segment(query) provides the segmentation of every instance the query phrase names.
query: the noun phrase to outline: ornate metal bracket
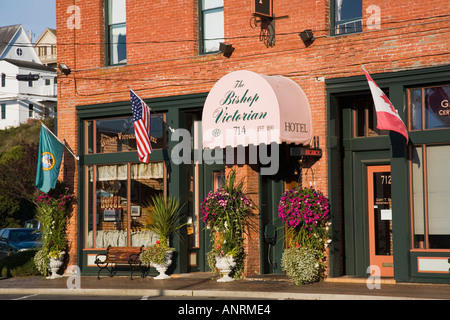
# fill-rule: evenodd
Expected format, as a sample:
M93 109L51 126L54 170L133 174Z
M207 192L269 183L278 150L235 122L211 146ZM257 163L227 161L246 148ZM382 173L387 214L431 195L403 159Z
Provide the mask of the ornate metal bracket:
M254 29L258 27L261 27L260 36L260 41L264 43L267 47L273 47L275 44L275 26L273 18L254 15L256 16L251 17L250 20L250 25L252 29Z
M275 20L286 18L290 16L273 17L259 16L261 15L254 14L250 19L250 25L252 29L260 27L260 41L264 43L267 47L271 47L275 46Z

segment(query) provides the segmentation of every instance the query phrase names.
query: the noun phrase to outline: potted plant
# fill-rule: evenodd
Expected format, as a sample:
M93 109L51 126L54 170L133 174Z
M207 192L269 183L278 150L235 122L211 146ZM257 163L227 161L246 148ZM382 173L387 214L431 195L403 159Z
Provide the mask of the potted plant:
M54 279L62 276L57 273L63 264L63 260L65 253L65 251L55 250L49 252L48 256L49 260L49 268L51 273L52 274L46 278L49 279Z
M71 209L71 204L74 199L73 195L69 193L68 188L64 188L58 183L58 187L49 194L39 191L36 194L36 204L37 218L40 223L41 238L42 246L36 255L34 261L39 270L45 277L50 269L51 275L47 279L53 279L58 277L57 273L63 264L63 260L65 253L66 245L66 226L67 218ZM63 189L62 193L57 191Z
M171 260L172 254L175 249L167 246L160 242L161 241L156 241L155 245L147 248L141 253L140 258L142 263L148 266L154 266L159 273L159 275L154 279L166 279L171 277L166 274L167 268L171 265L172 261Z
M152 246L146 249L140 256L141 262L148 265L152 265L158 270L159 274L155 279L165 279L170 277L164 273L172 263L171 258L175 249L169 246L170 237L174 234L179 234L180 229L188 223L181 223L183 205L179 199L171 197L165 198L163 194L158 194L152 197L151 203L148 207L145 228L157 234L159 240Z
M236 183L236 174L234 170L229 173L226 179L225 186L219 189L215 192L210 191L208 195L201 204L202 218L207 228L211 230L212 249L208 255L208 262L212 270L219 269L223 277L217 281L230 281L234 278L241 278L244 267L244 234L247 233L249 225L249 219L253 205L250 199L245 196L243 192L243 183Z
M303 284L318 281L323 278L325 266L324 261L324 253L330 241L328 238L329 222L329 206L328 199L320 192L311 187L307 188L295 187L294 189L285 191L281 198L278 207L278 214L286 228L286 236L288 240L288 248L283 252L282 263L282 267L295 282L297 284Z

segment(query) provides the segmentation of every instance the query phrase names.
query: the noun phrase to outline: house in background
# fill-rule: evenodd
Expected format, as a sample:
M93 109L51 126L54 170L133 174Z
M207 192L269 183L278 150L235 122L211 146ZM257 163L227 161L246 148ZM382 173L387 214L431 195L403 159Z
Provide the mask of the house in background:
M56 69L57 63L56 65L57 60L56 49L56 29L46 28L44 31L34 44L34 47L39 57L43 64L52 68Z
M49 117L54 117L56 113L56 70L43 64L34 48L22 25L15 25L0 28L0 130L10 127L19 125L26 122L30 119L45 119Z
M30 39L22 25L19 24L10 26L0 27L0 59L5 59L5 58L21 60L28 61L40 64L42 63L38 55L34 49Z

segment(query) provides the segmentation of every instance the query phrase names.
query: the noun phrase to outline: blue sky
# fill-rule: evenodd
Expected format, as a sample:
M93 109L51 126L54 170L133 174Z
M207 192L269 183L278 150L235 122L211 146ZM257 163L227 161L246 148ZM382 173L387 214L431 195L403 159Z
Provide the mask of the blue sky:
M33 42L38 39L38 38L47 27L55 29L56 27L56 0L0 0L0 26L6 26L18 24L22 24L27 33L31 30L33 34Z

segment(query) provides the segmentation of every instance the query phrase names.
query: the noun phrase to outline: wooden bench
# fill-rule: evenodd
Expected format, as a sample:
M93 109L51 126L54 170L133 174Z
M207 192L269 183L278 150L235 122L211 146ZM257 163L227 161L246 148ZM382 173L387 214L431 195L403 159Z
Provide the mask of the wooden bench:
M146 274L146 269L142 264L139 258L141 253L143 252L144 246L138 247L113 247L110 245L105 253L101 253L96 255L95 263L99 267L98 274L98 279L100 279L100 272L104 269L108 270L110 278L115 274L114 270L116 265L122 264L127 264L131 267L131 271L130 280L132 280L133 273L136 268L141 270L141 277L144 278Z

